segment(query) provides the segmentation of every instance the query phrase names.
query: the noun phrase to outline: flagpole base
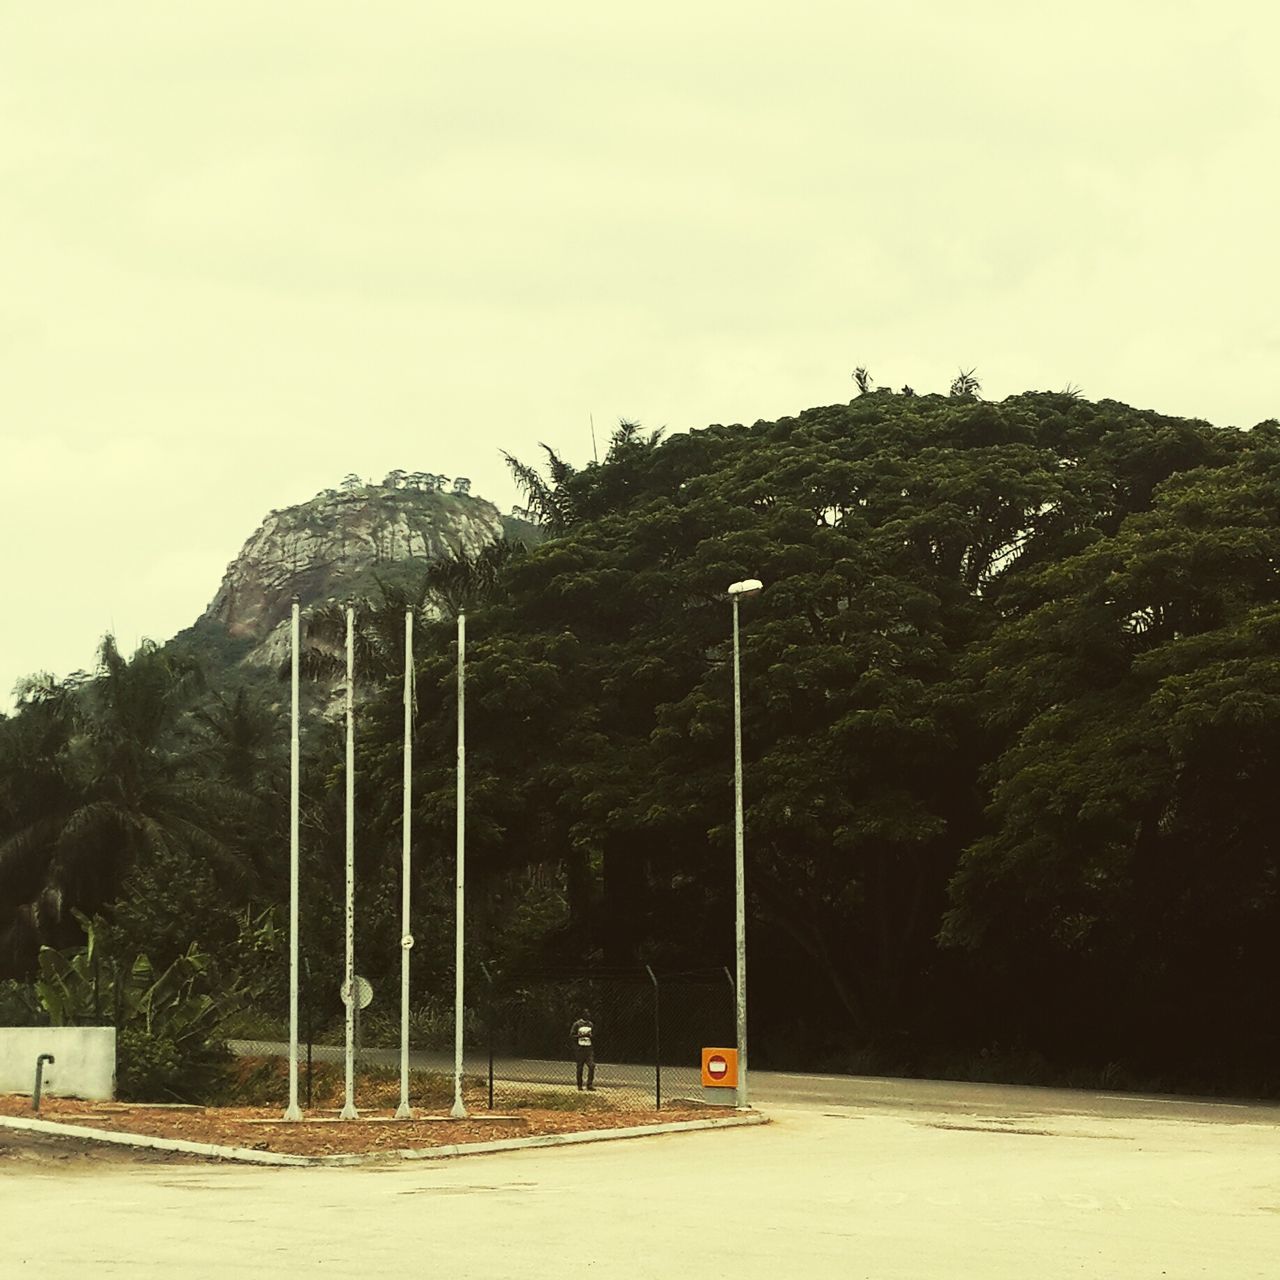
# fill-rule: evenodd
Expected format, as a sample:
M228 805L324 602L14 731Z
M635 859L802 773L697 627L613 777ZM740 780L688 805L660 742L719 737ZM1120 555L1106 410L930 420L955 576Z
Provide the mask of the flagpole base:
M402 1101L399 1106L395 1114L395 1119L400 1120L412 1119L412 1111L407 1101Z
M461 1099L459 1098L454 1101L451 1111L451 1117L457 1119L466 1118L468 1114Z
M299 1122L303 1120L303 1114L299 1106L295 1103L288 1106L283 1115L283 1120L293 1122Z
M359 1118L359 1114L355 1106L352 1102L347 1102L340 1113L339 1120L355 1120Z

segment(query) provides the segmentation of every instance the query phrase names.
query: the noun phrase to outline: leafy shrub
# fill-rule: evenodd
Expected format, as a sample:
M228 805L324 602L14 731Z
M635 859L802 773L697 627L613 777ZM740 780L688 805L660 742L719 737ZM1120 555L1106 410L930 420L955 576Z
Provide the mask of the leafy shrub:
M193 1043L189 1037L178 1039L167 1033L153 1033L140 1026L127 1026L117 1033L117 1091L122 1099L133 1101L150 1101L166 1099L210 1101L225 1092L231 1054L220 1042Z
M136 1101L200 1101L219 1091L229 1055L222 1041L221 1024L241 999L237 991L216 996L209 991L209 961L195 943L157 975L146 955L140 953L126 970L114 957L102 955L102 923L77 914L87 938L85 946L61 951L42 947L35 991L53 1026L114 1020L117 1030L117 1085L122 1097ZM104 1005L112 1017L102 1017Z
M42 1009L34 986L11 979L0 981L0 1026L34 1026L47 1024L48 1018Z

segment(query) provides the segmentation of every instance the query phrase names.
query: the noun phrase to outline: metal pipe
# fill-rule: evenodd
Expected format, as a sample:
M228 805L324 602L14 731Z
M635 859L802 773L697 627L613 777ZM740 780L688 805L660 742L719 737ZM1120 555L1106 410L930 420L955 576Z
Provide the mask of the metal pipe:
M34 1111L39 1112L42 1086L43 1069L46 1062L53 1066L55 1060L54 1055L47 1053L42 1053L37 1057L32 1107Z

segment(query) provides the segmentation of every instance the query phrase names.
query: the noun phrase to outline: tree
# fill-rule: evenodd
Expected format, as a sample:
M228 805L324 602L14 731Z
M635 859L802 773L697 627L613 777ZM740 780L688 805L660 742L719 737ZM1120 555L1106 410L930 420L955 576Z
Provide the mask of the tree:
M1273 499L1280 476L1280 434L1258 428L1245 455L1230 465L1182 472L1156 488L1153 508L1127 516L1114 533L1034 576L1038 606L1004 623L973 659L988 720L1006 744L992 766L989 832L966 850L952 884L945 938L1036 984L1035 1002L1019 997L1026 980L1006 982L1010 1001L1047 1012L1054 1026L1024 1013L1023 1030L1062 1051L1064 1039L1099 1054L1236 1066L1270 1056L1260 1012L1270 1006L1270 978L1280 960L1280 845L1276 840L1274 762L1280 751L1280 591L1273 571L1280 552L1280 520Z
M524 496L527 510L534 521L543 525L549 534L560 533L569 527L575 519L571 489L568 483L576 473L576 469L564 460L549 446L542 443L541 447L547 455L550 480L546 479L534 468L504 452L504 456L516 482Z
M147 642L127 661L109 635L101 643L97 676L81 684L43 687L29 694L32 703L0 750L6 759L4 825L0 837L0 897L10 906L4 926L9 964L20 968L33 957L33 943L65 941L76 908L92 912L109 901L136 860L165 849L181 848L212 862L231 882L252 880L252 865L227 835L237 821L253 817L253 801L233 786L199 774L176 736L176 726L200 687L197 667ZM16 768L11 753L32 751Z
M603 464L578 471L557 458L549 479L523 469L527 490L558 531L507 575L507 603L482 619L494 663L493 755L486 755L484 717L469 725L469 777L477 778L473 812L495 854L516 830L528 858L559 857L570 880L600 877L586 898L596 952L617 963L645 954L705 955L705 920L730 921L723 868L731 840L727 763L731 737L725 586L740 576L760 576L768 584L745 636L749 868L755 926L783 965L802 961L823 985L828 1030L872 1042L910 1030L926 1034L938 969L958 962L934 946L958 857L984 830L982 766L992 730L977 716L968 659L1004 615L1026 608L1035 572L1095 540L1150 500L1151 489L1175 470L1231 451L1200 426L1032 394L996 406L962 398L872 397L748 429L716 428L645 447L629 429ZM518 686L535 695L527 704L539 727L521 731L504 699ZM756 988L766 1021L795 996ZM539 735L534 757L515 750L523 732Z

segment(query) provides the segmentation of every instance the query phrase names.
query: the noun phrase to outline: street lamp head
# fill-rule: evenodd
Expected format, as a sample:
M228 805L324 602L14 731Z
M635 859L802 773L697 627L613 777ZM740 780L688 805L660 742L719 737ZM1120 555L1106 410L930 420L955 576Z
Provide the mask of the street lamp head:
M729 596L734 597L750 596L759 593L764 586L759 579L746 579L732 584L728 587L727 592Z

